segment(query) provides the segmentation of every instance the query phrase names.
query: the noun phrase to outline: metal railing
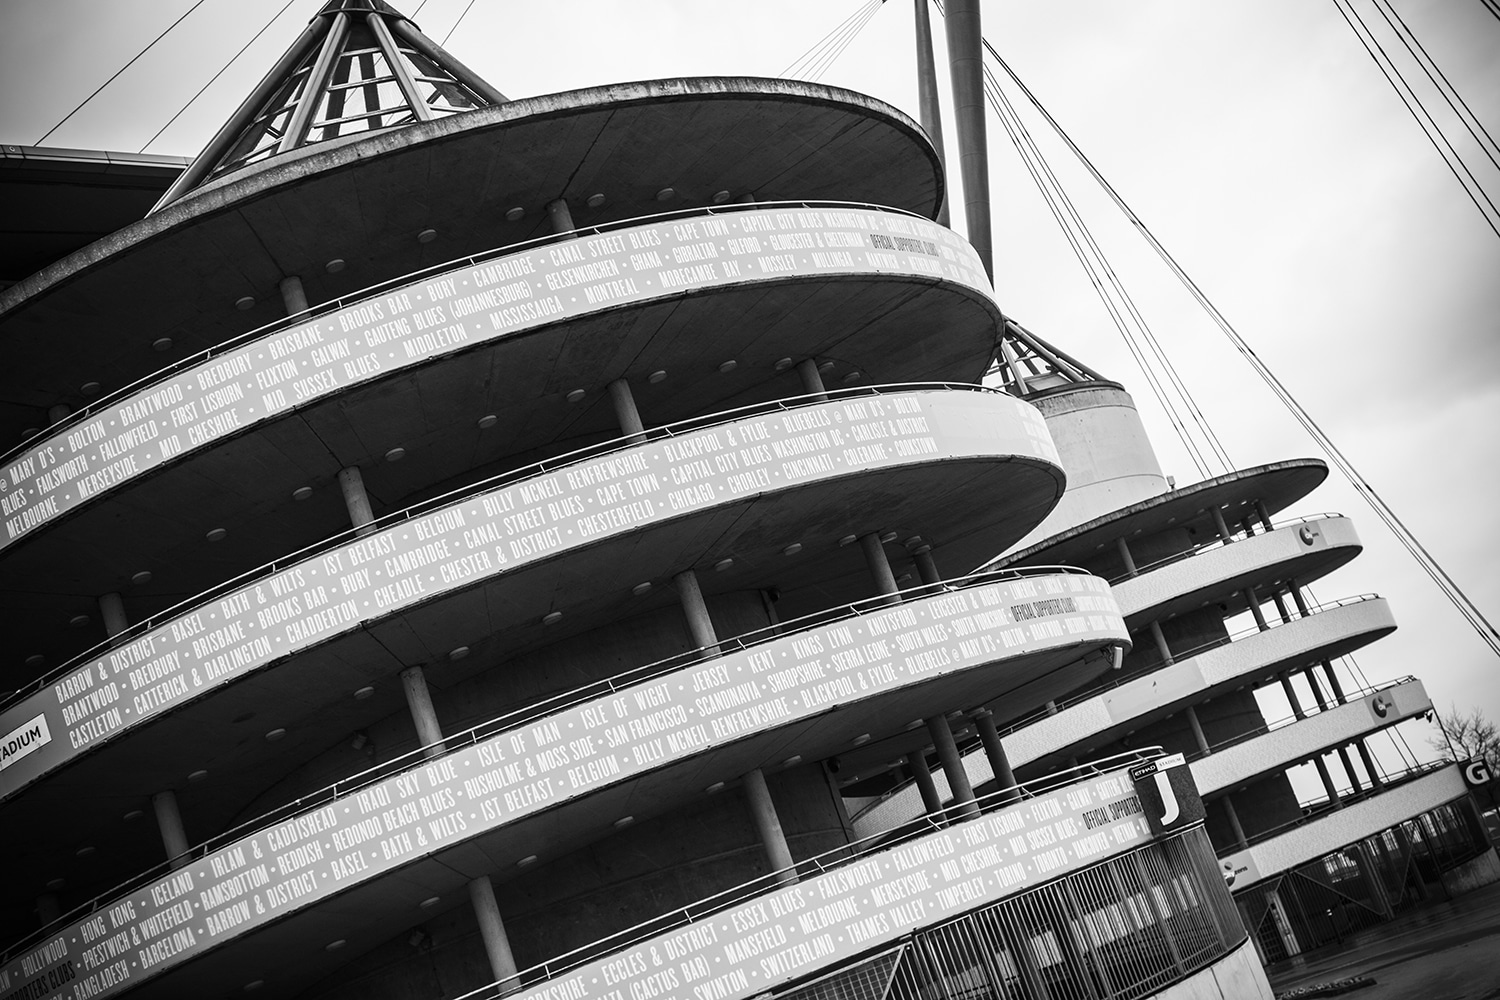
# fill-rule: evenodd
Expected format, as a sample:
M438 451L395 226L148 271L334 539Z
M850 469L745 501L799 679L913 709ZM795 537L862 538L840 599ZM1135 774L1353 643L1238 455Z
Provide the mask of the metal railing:
M326 806L390 776L433 759L427 752L437 747L447 755L538 719L729 652L743 651L767 640L797 633L832 622L851 620L940 593L959 591L995 582L1055 575L1092 575L1074 567L1026 567L982 572L933 584L924 584L838 606L691 649L549 697L495 717L429 744L424 745L264 812L194 846L178 857L165 860L72 909L0 955L0 963L55 927L94 912L113 899L143 887L174 870L173 865L211 855L239 839L303 811Z
M796 209L851 208L911 217L936 226L931 219L907 210L862 202L803 200L701 206L642 216L547 235L452 259L370 285L237 335L221 343L171 363L88 404L0 455L0 465L8 464L28 448L81 423L132 394L166 378L257 339L287 330L365 299L409 283L465 265L476 265L500 257L589 236L602 234L650 222L752 211ZM301 407L293 406L281 413L289 413Z
M917 382L846 388L777 399L692 418L620 436L475 482L340 532L240 574L154 614L82 652L0 699L2 711L94 658L123 645L170 620L258 578L268 576L374 532L524 480L563 469L600 456L709 427L726 425L752 416L790 410L845 398L883 395L898 392L941 390L976 392L1012 399L1000 390L971 384L947 382Z

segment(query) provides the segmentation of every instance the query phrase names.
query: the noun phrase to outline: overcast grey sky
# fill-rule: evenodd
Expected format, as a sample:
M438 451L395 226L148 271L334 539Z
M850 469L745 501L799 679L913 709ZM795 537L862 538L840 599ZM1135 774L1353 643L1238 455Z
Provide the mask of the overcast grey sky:
M1491 620L1500 620L1500 444L1500 244L1328 0L1052 0L1030 3L985 1L985 34L1211 298ZM476 0L411 0L401 8L461 59L513 98L619 81L686 75L777 75L861 5L861 0ZM1238 467L1317 453L1315 447L1144 245L1032 117L1031 127ZM1001 131L991 119L997 295L1009 315L1133 390L1165 468L1183 486L1198 477ZM0 0L0 142L32 144L185 10L193 0ZM1337 474L1293 513L1340 510L1356 518L1367 552L1314 590L1321 601L1372 591L1390 598L1401 630L1356 658L1372 681L1418 674L1439 706L1480 707L1500 721L1500 664ZM46 141L50 145L138 151L280 6L284 0L208 0ZM1500 24L1478 0L1395 0L1396 7L1493 135L1500 132ZM875 95L916 116L911 0L889 0L820 81ZM290 9L148 150L193 155L324 1L293 0ZM1494 199L1500 202L1500 175L1446 115L1439 117Z

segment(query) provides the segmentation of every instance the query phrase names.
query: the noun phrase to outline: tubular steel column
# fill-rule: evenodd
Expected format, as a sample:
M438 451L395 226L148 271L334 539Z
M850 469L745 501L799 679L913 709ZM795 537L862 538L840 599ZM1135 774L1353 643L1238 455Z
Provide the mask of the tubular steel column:
M1290 672L1286 671L1278 675L1285 695L1292 709L1295 718L1299 720L1306 718L1305 712L1302 708L1291 683Z
M128 629L128 621L123 606L122 596L117 592L112 592L101 595L97 600L106 634L110 639Z
M1254 586L1245 588L1242 592L1260 631L1266 631L1270 628L1262 612Z
M706 659L720 655L717 635L704 600L696 573L690 569L676 575L674 579L692 639L696 647L703 648Z
M340 470L337 477L351 522L359 535L364 535L376 530L370 525L374 518L369 499L362 480L362 474L357 466L351 466Z
M942 579L931 553L931 545L921 544L910 550L919 578L923 584L934 585L941 583Z
M1226 545L1232 543L1231 533L1224 518L1221 507L1215 506L1211 511L1215 527L1222 541Z
M1321 754L1312 758L1333 809L1341 809L1343 805L1342 801L1332 781L1326 763Z
M432 703L422 667L416 666L402 670L399 674L408 706L421 744L426 748L426 756L430 758L440 756L446 749L442 742L442 732Z
M182 821L175 793L169 789L153 795L151 799L159 830L170 867L174 869L182 867L189 862L188 852L190 847Z
M553 232L559 234L576 230L567 201L560 198L546 204L545 208L552 224Z
M982 31L979 0L948 0L945 13L945 28L958 136L967 236L993 282L994 273L991 226L982 53Z
M1206 755L1211 752L1210 747L1207 741L1196 712L1194 706L1189 705L1183 710L1188 721L1195 741L1201 753Z
M1332 665L1330 661L1325 660L1321 662L1324 668L1328 682L1337 703L1342 705L1347 703L1347 698L1337 678Z
M1372 788L1377 790L1383 787L1377 766L1364 739L1354 741L1363 762L1371 783Z
M1017 801L1022 797L1013 771L991 712L987 709L981 709L972 716L981 739L985 753L995 777L1002 802Z
M928 732L938 753L942 767L955 801L949 816L955 820L979 814L979 810L971 784L965 771L950 727L945 716L937 715L925 720Z
M645 440L644 427L638 412L628 380L622 377L609 383L608 390L617 420L624 435L629 442L638 443Z
M780 883L795 883L799 879L793 867L793 860L762 770L758 768L744 774L743 782L747 801L764 848L771 870L778 873L777 878Z
M912 772L923 802L924 810L927 814L936 817L942 806L924 751L914 751L907 754L905 759L908 767Z
M1341 746L1336 749L1353 791L1356 795L1363 790L1346 746Z
M1149 624L1149 630L1165 665L1172 665L1175 661L1157 620L1152 620Z
M517 967L497 903L492 883L489 876L482 876L468 882L468 892L480 929L481 937L495 981L501 984L502 991L507 993L521 986L516 976Z
M898 588L881 540L877 533L869 533L860 537L859 541L865 555L878 594L893 595L898 592ZM887 603L896 603L894 599Z
M936 150L940 164L945 166L945 155L938 90L928 7L930 0L914 0L919 120ZM935 221L947 228L950 224L948 199L944 196Z
M812 396L818 401L826 401L828 397L816 360L808 357L796 365L796 370L802 385L804 395Z
M1117 550L1124 564L1128 576L1132 578L1138 576L1138 570L1125 538L1121 537L1116 539Z
M1237 846L1242 848L1248 846L1248 840L1230 797L1227 793L1221 799L1232 831L1236 839Z
M309 305L301 279L297 276L288 276L281 279L278 285L287 314L293 316L308 310Z

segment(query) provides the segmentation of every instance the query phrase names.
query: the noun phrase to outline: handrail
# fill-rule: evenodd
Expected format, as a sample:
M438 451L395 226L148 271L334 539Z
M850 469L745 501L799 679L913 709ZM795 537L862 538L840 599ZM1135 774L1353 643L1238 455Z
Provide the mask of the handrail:
M1272 530L1276 530L1294 525L1320 520L1345 517L1343 513L1333 512L1314 513L1271 523L1271 528L1257 532L1241 530L1232 533L1228 542L1221 538L1214 538L1188 549L1146 564L1137 566L1135 574L1127 572L1110 578L1106 581L1113 585L1141 576L1148 572L1202 553L1211 550L1224 547L1233 542L1243 541L1266 534Z
M1044 708L1035 710L999 730L999 735L1003 738L1066 709L1101 696L1105 692L1133 682L1165 668L1168 664L1156 663L1119 676L1111 676L1107 682L1091 686L1075 695L1053 702L1054 712ZM1222 638L1217 638L1186 650L1174 652L1174 666L1203 652L1304 619L1335 608L1381 599L1378 594L1368 593L1310 606L1305 615L1298 609L1291 622L1276 621L1273 625L1268 619L1268 629L1252 626ZM915 781L913 777L890 788L859 812L861 816L912 786ZM977 744L963 751L964 755L978 750Z
M957 803L817 855L654 917L454 998L458 1000L478 1000L492 990L495 997L511 991L509 984L519 981L528 984L542 982L562 974L602 954L622 950L649 937L718 912L783 884L780 877L787 872L806 877L831 871L857 859L894 847L944 827L946 821L961 821L969 817L968 810L977 803L980 816L1014 803L1010 793L1020 791L1025 798L1113 769L1103 766L1115 761L1125 764L1159 759L1166 754L1160 746L1122 752L975 798L972 802ZM1064 780L1061 776L1078 771L1074 777Z
M1374 693L1419 680L1413 675L1406 675L1396 679L1345 692L1344 699L1326 709L1321 708L1301 715L1295 714L1264 723L1249 730L1211 745L1207 751L1197 750L1186 755L1188 760L1202 759L1222 750L1274 732L1300 721L1316 717L1354 702ZM1396 719L1389 724L1393 725L1405 719Z
M0 465L7 464L17 455L39 442L84 421L129 395L164 378L256 339L296 326L397 286L465 264L475 265L498 257L591 235L610 232L651 221L663 221L690 216L714 215L779 208L858 208L913 217L932 225L939 225L918 213L871 203L830 200L791 200L703 206L635 217L543 236L452 259L373 284L356 291L309 307L297 313L270 322L174 362L88 404L59 421L49 425L0 455Z
M903 391L939 389L984 393L1013 398L998 389L956 382L915 382L843 388L755 403L622 435L490 477L384 515L365 524L349 528L242 573L152 615L105 639L0 699L1 712L87 661L124 644L170 619L254 579L271 574L354 539L500 487L577 464L588 459L690 431L727 424L749 416L804 407L838 399Z
M828 608L784 622L763 627L642 665L515 709L329 784L260 814L189 848L176 858L165 860L79 905L35 933L40 937L48 928L97 910L105 901L135 890L172 870L173 862L205 857L257 829L263 829L295 813L337 801L391 775L407 769L410 762L429 762L428 750L438 747L445 756L506 730L634 684L640 683L714 656L746 649L767 639L804 631L832 621L852 619L891 607L893 597L898 605L944 592L960 591L996 581L1053 575L1092 575L1076 567L1051 567L1019 567L979 572L933 584L923 584Z

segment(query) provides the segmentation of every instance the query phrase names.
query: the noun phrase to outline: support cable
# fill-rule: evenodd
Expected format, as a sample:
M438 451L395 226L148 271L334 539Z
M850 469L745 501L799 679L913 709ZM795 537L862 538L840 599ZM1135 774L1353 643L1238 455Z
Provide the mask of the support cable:
M1408 551L1495 655L1500 656L1500 634L1379 495L1374 490L1230 323L1079 148L986 40L985 47L1043 116L1142 236L1292 415Z
M826 54L834 48L841 54L848 43L844 40L859 32L885 0L866 0L859 7L818 41L806 52L795 60L777 76L783 78L792 77L809 78L813 67L825 62ZM819 72L827 69L826 64Z
M33 145L40 145L87 104L138 60L173 29L205 2L205 0L197 0L194 4L95 90L62 119L38 139Z
M439 44L441 47L445 47L452 36L474 5L475 0L470 0L464 9L445 35L443 39Z
M259 31L253 36L179 109L138 151L143 153L153 143L215 82L219 79L238 58L267 31L270 27L296 0L287 0L283 5Z

